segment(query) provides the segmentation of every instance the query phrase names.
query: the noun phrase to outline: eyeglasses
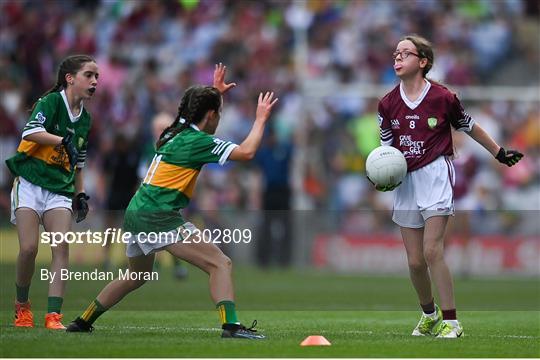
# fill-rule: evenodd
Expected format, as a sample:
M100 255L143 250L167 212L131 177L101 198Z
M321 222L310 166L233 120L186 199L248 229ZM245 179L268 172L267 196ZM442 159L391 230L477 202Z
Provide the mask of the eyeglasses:
M399 55L403 61L409 57L409 55L413 55L419 58L421 58L422 57L418 54L411 52L407 50L401 51L403 52L395 51L392 55L392 56L395 61L398 56Z

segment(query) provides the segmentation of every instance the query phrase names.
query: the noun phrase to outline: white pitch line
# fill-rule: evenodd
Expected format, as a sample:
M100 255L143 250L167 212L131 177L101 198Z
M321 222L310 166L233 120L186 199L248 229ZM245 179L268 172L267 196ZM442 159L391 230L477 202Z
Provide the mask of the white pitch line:
M511 338L534 339L540 339L540 336L518 335L481 335L479 336L474 336L474 338L481 338L485 337L496 338ZM350 334L366 334L370 335L375 334L394 335L392 336L398 335L409 336L405 334L398 332L385 332L383 333L372 331L350 330L346 331L343 331L343 333Z
M180 327L171 327L149 326L107 326L102 329L121 329L144 330L157 330L180 331L190 331L213 332L218 332L223 329L217 328L198 328L190 327L186 328ZM378 335L382 334L384 335L401 336L410 336L400 332L383 332L355 330L346 330L341 333L347 334L370 335ZM540 336L518 335L480 335L473 338L483 338L487 337L492 338L505 338L528 339L540 339ZM294 330L280 329L280 332L298 332L298 330ZM327 331L321 331L322 334L329 332Z
M486 337L501 338L516 338L533 339L540 339L540 336L536 336L518 335L486 335Z
M195 331L199 331L210 332L219 331L222 329L218 328L192 328L176 327L154 326L111 326L109 327L101 327L104 329L123 329L146 330L170 330Z

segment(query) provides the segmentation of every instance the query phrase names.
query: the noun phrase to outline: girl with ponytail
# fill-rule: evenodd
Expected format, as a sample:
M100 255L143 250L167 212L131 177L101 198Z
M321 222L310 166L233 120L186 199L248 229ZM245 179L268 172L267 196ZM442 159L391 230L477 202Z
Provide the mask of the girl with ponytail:
M22 139L15 155L5 162L15 178L12 194L11 220L17 227L20 248L16 266L16 297L14 326L19 327L34 327L34 321L29 299L30 284L34 271L39 239L39 224L43 225L46 232L68 232L71 228L72 211L75 211L77 222L83 221L88 211L87 197L84 190L82 171L85 163L88 136L91 124L91 119L82 102L91 98L95 92L99 75L97 63L88 55L75 55L65 58L60 64L55 85L50 89L33 105L30 117L22 133ZM56 274L49 285L48 310L45 319L45 327L49 329L65 329L61 322L62 318L61 310L65 289L66 281L60 279L60 271L68 267L68 244L63 242L51 247L52 252L51 273Z
M199 237L201 233L194 225L183 218L181 212L188 204L193 195L196 181L202 167L208 163L218 163L222 165L228 160L247 161L252 159L261 141L266 123L277 100L271 92L259 95L254 124L246 139L239 145L213 137L220 120L222 107L222 94L236 85L224 83L225 67L219 63L214 71L214 86L193 86L186 90L180 102L177 115L173 124L164 130L156 145L156 153L141 186L131 201L126 212L124 229L133 236L127 246L126 253L128 257L130 273L151 274L156 252L163 250L198 267L209 275L210 293L218 311L223 331L221 337L256 339L265 338L254 330L255 323L248 329L240 323L236 314L232 274L232 261L214 244ZM88 332L93 329L92 325L97 318L124 298L127 294L143 285L147 279L139 277L135 279L117 279L107 285L85 311L68 326L68 332ZM159 241L149 241L151 233L159 233Z

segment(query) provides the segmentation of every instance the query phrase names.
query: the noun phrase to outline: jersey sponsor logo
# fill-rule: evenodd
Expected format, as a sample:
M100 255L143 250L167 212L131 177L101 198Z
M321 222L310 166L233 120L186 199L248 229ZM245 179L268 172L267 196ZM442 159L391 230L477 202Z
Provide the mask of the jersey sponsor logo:
M398 119L392 119L391 121L391 125L392 129L400 129L400 123Z
M421 118L417 115L415 114L413 115L406 115L405 118L407 120L418 120Z
M59 166L69 171L69 165L68 156L63 145L60 144L56 145L39 145L34 142L22 140L17 150L19 152L25 153L29 156L43 161L48 165Z
M42 112L38 112L35 117L35 118L38 122L42 124L45 123L46 119L46 117Z
M402 151L405 157L419 157L425 153L424 145L425 141L416 141L412 139L412 135L400 135L399 140Z
M437 125L438 119L434 117L430 117L429 119L428 117L428 125L430 129L434 129Z
M67 163L69 163L69 158L67 153L63 145L55 145L53 154L50 158L51 162L59 166L63 166Z

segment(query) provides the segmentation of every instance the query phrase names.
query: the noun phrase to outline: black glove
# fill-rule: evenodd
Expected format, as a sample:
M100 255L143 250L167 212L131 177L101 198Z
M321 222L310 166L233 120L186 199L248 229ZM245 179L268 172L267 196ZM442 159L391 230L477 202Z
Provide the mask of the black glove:
M495 158L501 163L505 164L509 167L510 167L516 164L521 160L524 155L518 151L514 150L506 150L502 147L501 147Z
M62 140L62 144L64 147L68 156L70 165L70 169L73 170L78 160L78 151L72 141L73 137L73 133L68 133Z
M368 175L367 178L374 186L375 186L376 190L384 192L391 191L392 191L396 188L402 183L400 182L397 184L393 185L389 185L383 186L375 184L369 177Z
M90 197L88 196L83 192L78 194L77 194L73 202L73 209L76 215L76 222L78 223L85 219L89 210L88 201Z

